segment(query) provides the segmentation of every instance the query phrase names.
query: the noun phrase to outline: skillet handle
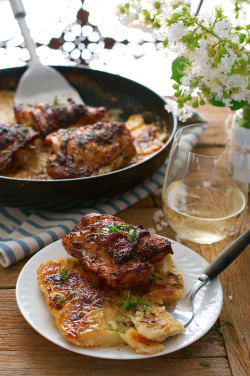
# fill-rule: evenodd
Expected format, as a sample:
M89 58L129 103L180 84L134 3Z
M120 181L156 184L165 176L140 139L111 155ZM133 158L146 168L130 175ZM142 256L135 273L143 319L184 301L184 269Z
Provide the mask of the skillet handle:
M202 275L204 275L208 276L210 280L211 280L217 276L227 268L240 254L249 244L250 242L250 228L249 228L236 239L229 246L225 248L225 250L221 252L215 260L203 271Z

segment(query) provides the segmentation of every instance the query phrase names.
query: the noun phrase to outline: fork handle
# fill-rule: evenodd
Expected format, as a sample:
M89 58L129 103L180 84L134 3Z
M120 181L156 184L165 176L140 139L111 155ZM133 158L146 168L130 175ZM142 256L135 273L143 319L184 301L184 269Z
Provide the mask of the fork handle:
M240 254L249 244L250 242L250 228L249 228L237 238L227 247L218 256L203 272L201 277L204 275L208 276L210 280L211 280L217 276L227 268Z
M14 16L18 22L21 31L24 39L25 45L28 50L30 54L31 59L31 63L40 63L36 53L36 45L32 38L31 38L29 29L28 28L25 19L26 13L21 0L9 0Z

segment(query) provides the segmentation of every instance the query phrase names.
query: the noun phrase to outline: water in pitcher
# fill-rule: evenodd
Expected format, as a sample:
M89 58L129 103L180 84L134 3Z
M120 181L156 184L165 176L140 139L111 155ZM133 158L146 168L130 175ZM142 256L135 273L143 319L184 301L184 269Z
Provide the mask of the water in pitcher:
M223 239L231 235L237 234L241 226L246 205L246 200L242 191L237 185L230 181L222 181L213 183L209 181L196 181L193 179L186 179L173 182L167 188L163 195L163 209L167 217L168 222L180 238L189 240L200 243L209 244Z

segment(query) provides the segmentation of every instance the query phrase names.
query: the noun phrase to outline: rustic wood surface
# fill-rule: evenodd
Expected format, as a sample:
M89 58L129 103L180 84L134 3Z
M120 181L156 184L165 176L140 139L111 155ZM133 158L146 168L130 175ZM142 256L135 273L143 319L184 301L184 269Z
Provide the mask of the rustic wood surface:
M120 361L97 359L84 356L65 350L50 342L37 333L24 319L18 309L15 297L15 287L17 278L27 259L21 261L7 269L0 268L0 376L59 375L105 375L114 376L133 375L152 376L156 375L187 376L245 376L249 374L249 349L250 337L249 282L250 254L249 247L238 258L220 277L222 283L224 295L224 303L219 320L220 324L226 319L230 319L234 325L225 325L224 329L225 339L225 344L220 344L221 335L213 328L202 338L183 350L167 355L144 360L130 361ZM161 207L161 196L151 195L118 215L129 223L142 224L146 227L154 227L153 216L154 212ZM210 262L231 241L227 239L212 245L200 245L188 241L183 243L201 255ZM230 113L227 109L216 108L206 105L198 111L211 122L223 124ZM176 234L169 227L165 227L161 234L174 239ZM244 227L249 227L250 221L249 205ZM206 141L204 137L204 148Z

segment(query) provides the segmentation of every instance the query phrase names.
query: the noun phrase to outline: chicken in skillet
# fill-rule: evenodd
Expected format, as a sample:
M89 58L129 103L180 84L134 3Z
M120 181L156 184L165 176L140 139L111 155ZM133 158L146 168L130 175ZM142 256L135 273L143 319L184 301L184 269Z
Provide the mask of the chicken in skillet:
M27 126L31 126L37 130L43 138L50 133L60 128L66 128L77 123L79 127L81 125L92 124L100 120L107 121L109 120L107 111L105 107L93 107L82 104L77 104L69 100L67 103L59 103L57 102L52 104L48 103L41 103L35 106L27 105L19 105L14 108L16 117L19 122Z
M53 153L48 163L47 171L50 176L56 179L62 179L82 177L105 173L124 167L135 153L135 149L133 145L133 138L123 122L98 122L94 124L81 127L73 127L66 129L61 129L47 136L45 142L52 145Z
M153 264L164 259L165 255L173 253L170 242L167 239L151 234L141 226L135 226L129 225L119 218L110 215L94 214L89 214L82 218L80 224L76 225L72 231L62 239L62 244L68 253L82 262L85 267L94 272L105 279L110 286L122 288L127 288L148 283L152 274L154 269Z
M29 152L28 149L30 145L40 134L31 128L23 126L19 124L12 125L8 124L0 124L0 173L4 173L12 167L16 167L21 165L27 161L28 156Z

